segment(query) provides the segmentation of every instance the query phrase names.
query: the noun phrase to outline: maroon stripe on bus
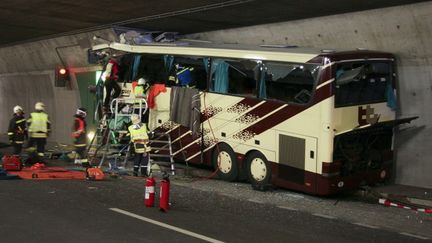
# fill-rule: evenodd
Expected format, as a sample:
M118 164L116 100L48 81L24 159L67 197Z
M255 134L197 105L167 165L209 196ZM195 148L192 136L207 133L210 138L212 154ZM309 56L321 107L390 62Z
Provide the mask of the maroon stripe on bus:
M244 116L250 115L259 117L263 117L264 116L270 112L282 106L283 104L275 102L265 102L254 109L246 113Z
M198 138L194 138L190 133L186 135L185 136L178 140L173 143L172 144L173 147L177 149L180 149L188 145L196 139Z
M232 108L239 107L252 107L259 103L262 100L250 98L243 98L242 100L228 108L226 109L231 109L236 110ZM210 112L202 112L200 118L201 118L201 122L203 122L210 118L219 113L218 111L214 111L210 110ZM219 107L215 107L216 110Z
M201 147L199 144L195 143L185 149L181 150L180 152L176 151L174 151L178 153L175 156L175 158L177 158L181 160L186 160L187 158L192 156L200 152L201 148Z
M313 99L313 103L311 106L289 105L285 107L273 114L248 127L239 133L244 133L255 134L257 135L277 125L299 113L309 108L313 105L331 96L331 83L321 88L316 91Z
M256 105L260 102L262 101L258 99L248 98L244 98L244 99L237 103L236 105L243 105L247 106L252 107Z
M315 64L323 64L323 61L325 57L321 56L317 56L313 58L306 62L306 63Z
M205 151L201 160L201 154L198 154L190 159L189 160L190 163L199 164L213 165L212 164L212 157L211 159L213 149L208 149L210 150Z
M190 131L190 129L181 125L180 126L174 129L170 132L167 134L169 134L171 138L171 142L172 141L176 139L184 134L189 131Z

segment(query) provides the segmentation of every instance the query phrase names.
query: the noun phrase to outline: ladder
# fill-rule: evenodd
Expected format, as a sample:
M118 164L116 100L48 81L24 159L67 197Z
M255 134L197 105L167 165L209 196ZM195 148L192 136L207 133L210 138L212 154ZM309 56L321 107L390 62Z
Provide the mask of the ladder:
M93 163L100 151L102 154L98 167L102 167L106 159L115 159L113 164L116 168L120 157L124 155L123 166L126 167L130 146L129 144L120 144L119 137L120 135L124 135L128 133L127 129L121 129L116 126L121 117L131 117L137 110L140 119L145 112L147 112L147 103L145 99L141 98L116 98L111 101L110 109L111 111L111 117L106 113L100 121L94 137L92 139L87 149L88 155L92 155L91 159L89 158L90 163ZM119 109L120 105L124 105L127 109ZM108 164L111 168L111 163Z
M175 170L174 157L172 149L172 142L171 137L169 134L163 133L154 133L153 135L154 139L150 139L149 142L151 149L152 149L148 156L151 158L169 158L169 162L171 175L175 175ZM157 164L161 164L164 162L152 162ZM164 153L164 151L168 152L169 153Z

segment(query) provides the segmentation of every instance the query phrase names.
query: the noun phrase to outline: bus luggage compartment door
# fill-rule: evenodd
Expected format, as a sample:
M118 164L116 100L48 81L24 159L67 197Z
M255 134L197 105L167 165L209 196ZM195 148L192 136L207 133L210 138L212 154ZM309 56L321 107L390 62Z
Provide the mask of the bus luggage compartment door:
M316 180L315 176L317 165L316 166L317 148L317 139L313 137L301 136L300 135L278 134L278 143L279 147L278 152L278 178L284 180L304 186L312 190Z

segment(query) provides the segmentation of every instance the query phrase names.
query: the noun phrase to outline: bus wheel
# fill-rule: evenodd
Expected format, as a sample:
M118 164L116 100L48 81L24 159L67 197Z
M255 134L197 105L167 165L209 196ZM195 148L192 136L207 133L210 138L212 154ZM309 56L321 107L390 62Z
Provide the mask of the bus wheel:
M214 167L217 171L218 176L223 180L228 181L235 181L238 177L238 164L233 150L228 144L224 143L219 143L215 148L213 152L212 161Z
M271 170L269 164L267 160L263 154L257 151L252 151L248 156L246 161L247 163L248 178L251 184L254 185L266 185L270 184L271 174Z

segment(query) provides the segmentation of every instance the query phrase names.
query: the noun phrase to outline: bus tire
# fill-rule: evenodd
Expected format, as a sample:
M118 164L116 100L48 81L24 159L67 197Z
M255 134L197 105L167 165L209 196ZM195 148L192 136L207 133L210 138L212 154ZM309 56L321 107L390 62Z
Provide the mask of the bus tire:
M212 158L212 162L213 166L217 171L219 178L225 181L234 181L238 179L239 170L237 161L234 150L226 143L220 143L214 148ZM218 163L218 157L220 157L220 163Z
M249 181L252 185L265 186L269 185L271 182L271 169L269 163L266 158L262 153L257 151L253 151L248 155L246 160L248 179Z

